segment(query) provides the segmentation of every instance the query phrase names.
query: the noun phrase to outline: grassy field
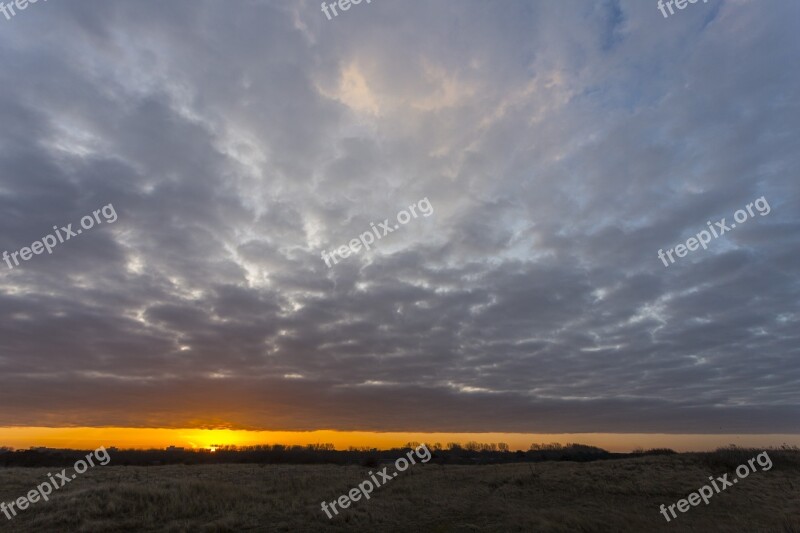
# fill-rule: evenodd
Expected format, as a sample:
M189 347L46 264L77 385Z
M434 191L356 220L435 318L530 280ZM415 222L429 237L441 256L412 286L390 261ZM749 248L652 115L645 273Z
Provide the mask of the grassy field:
M797 452L770 452L774 465L770 471L758 471L733 486L668 523L659 512L660 504L672 504L708 483L709 475L733 474L735 467L756 454L741 451L731 454L689 454L644 457L587 463L551 462L489 466L444 466L426 463L413 466L373 492L372 499L357 502L330 521L320 509L320 502L333 500L367 478L368 467L344 466L221 465L136 467L110 466L93 468L52 495L50 502L38 502L10 521L0 514L0 531L22 532L181 531L277 531L296 532L339 531L389 532L644 532L800 532L800 458ZM0 499L7 502L24 495L59 469L0 468Z

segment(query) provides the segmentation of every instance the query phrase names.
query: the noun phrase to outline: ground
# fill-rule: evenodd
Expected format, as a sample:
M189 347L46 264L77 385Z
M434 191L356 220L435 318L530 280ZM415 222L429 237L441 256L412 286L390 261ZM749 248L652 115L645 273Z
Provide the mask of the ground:
M95 467L54 493L49 502L39 501L10 521L0 514L0 531L25 532L265 531L308 532L330 531L385 532L702 532L767 532L800 533L800 464L776 460L772 470L754 472L734 485L668 523L659 511L660 504L670 505L706 484L710 475L732 474L736 464L720 464L696 453L580 463L554 462L467 466L416 464L373 492L370 500L359 500L330 520L321 510L320 502L334 500L368 478L369 467L316 465L231 465L130 467L120 466ZM8 502L22 496L60 469L24 468L0 468L0 500Z

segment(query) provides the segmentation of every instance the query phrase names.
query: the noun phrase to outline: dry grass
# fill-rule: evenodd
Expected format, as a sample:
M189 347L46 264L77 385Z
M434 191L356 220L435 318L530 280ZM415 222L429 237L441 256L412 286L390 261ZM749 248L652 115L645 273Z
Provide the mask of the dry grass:
M796 453L775 459L772 471L754 473L743 481L667 524L659 511L659 505L673 503L706 483L709 475L733 471L726 463L740 458L691 454L584 463L558 462L488 466L442 466L430 464L414 466L374 492L371 501L359 501L330 521L320 509L320 501L331 501L368 477L366 467L242 465L134 467L109 466L92 469L56 493L50 502L38 502L9 523L1 514L0 530L13 532L184 531L268 531L315 532L319 531L528 532L635 532L648 531L695 532L800 533L800 462ZM9 501L23 495L46 478L47 469L0 469L0 500Z

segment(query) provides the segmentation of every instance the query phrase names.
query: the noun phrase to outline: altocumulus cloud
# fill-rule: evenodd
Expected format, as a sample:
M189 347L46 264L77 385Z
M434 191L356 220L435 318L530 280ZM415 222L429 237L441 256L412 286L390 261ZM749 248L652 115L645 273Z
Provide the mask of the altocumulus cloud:
M711 0L667 23L650 1L571 2L381 1L328 23L315 2L136 1L75 1L45 4L5 24L0 32L0 82L8 89L0 101L0 249L17 250L51 228L113 201L120 221L12 271L0 273L0 425L230 426L244 428L476 431L797 432L798 426L799 219L798 169L800 4L789 1ZM665 270L654 253L765 194L773 213L742 226L706 251ZM383 240L380 247L328 269L319 254L425 196L437 214Z

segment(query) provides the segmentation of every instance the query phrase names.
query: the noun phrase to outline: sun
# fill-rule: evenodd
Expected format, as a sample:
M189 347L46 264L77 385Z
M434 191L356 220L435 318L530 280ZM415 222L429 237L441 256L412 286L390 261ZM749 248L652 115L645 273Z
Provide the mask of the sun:
M239 445L241 440L235 431L224 429L198 429L182 434L183 440L194 449L204 449L215 453L219 447L224 446Z

